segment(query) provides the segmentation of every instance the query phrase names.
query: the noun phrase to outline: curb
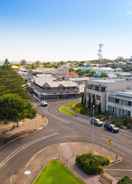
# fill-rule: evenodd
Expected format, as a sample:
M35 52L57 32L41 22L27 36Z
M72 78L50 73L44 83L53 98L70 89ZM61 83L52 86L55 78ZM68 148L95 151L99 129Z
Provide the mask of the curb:
M19 134L17 135L16 133L16 137L11 139L10 141L6 141L8 142L0 146L0 151L5 148L5 147L11 143L15 142L15 141L20 139L23 138L24 138L34 133L35 132L42 130L44 127L45 129L48 124L48 119L46 116L46 121L45 125L40 127L41 128L30 130L31 131L27 131L24 133L23 131L23 135L18 136L20 135ZM21 131L20 133L22 133Z

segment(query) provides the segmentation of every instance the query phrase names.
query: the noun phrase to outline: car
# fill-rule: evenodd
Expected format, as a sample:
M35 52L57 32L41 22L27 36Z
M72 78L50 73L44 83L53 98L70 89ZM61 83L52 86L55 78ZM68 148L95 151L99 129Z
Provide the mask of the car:
M40 105L44 107L48 106L48 105L47 101L44 100L40 102Z
M109 123L105 123L104 126L105 129L110 132L114 133L118 133L119 132L119 128L117 127L113 124Z
M100 120L95 118L91 118L91 124L96 125L94 126L102 127L104 123Z

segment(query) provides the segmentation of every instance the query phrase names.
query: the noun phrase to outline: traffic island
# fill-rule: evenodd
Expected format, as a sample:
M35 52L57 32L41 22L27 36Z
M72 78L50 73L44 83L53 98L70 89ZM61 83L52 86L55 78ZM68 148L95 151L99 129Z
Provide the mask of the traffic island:
M84 182L80 179L74 175L72 173L63 163L58 160L51 160L41 172L38 177L34 180L33 184L41 184L45 183L46 184L59 184L57 183L66 184L84 184Z
M48 163L52 160L60 160L60 162L66 166L77 178L79 177L84 183L93 184L99 184L99 175L95 176L91 176L87 175L77 168L75 162L76 156L81 154L88 153L98 154L104 156L108 158L112 161L115 161L115 153L112 152L108 150L97 145L90 144L88 143L76 142L72 143L71 142L67 143L63 143L51 145L46 147L42 150L35 154L21 170L17 172L16 176L13 176L14 184L15 182L21 184L25 183L27 184L31 184L39 174L40 173L41 173Z

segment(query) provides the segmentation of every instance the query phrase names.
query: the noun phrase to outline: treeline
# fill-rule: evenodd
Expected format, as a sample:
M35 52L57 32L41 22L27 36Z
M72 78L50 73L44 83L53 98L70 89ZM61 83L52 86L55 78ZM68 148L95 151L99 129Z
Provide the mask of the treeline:
M5 94L11 93L16 94L22 97L22 98L26 98L27 100L28 96L27 98L26 84L24 80L24 79L21 78L10 66L11 65L5 65L4 63L4 65L0 67L0 96L1 96Z
M23 78L16 73L10 66L10 64L6 63L4 65L0 67L0 123L6 123L13 122L17 123L18 126L20 121L26 118L34 118L36 114L36 111L32 106L28 97L26 88L26 84Z

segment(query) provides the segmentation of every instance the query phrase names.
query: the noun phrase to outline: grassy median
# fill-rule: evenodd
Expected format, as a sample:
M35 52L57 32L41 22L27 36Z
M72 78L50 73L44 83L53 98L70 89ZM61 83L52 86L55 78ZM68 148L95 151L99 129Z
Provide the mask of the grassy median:
M74 116L78 113L82 114L86 114L87 113L87 109L80 103L76 101L71 101L65 104L60 106L59 108L59 112L60 112L66 115L70 116Z
M83 184L85 183L71 173L71 171L63 165L60 161L56 160L53 160L49 162L47 166L43 169L39 176L33 183L34 184Z

